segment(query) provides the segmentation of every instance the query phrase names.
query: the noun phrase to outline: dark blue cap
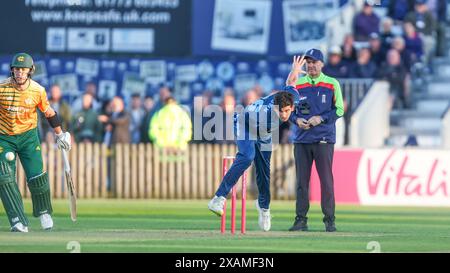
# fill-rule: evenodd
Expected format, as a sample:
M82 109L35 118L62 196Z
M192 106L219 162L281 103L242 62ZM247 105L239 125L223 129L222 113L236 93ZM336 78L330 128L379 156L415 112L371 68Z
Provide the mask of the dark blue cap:
M311 49L309 49L305 54L305 58L310 58L314 60L324 62L324 58L322 52L320 50L313 48Z
M422 4L426 4L427 0L416 0L415 3L415 4L419 5Z

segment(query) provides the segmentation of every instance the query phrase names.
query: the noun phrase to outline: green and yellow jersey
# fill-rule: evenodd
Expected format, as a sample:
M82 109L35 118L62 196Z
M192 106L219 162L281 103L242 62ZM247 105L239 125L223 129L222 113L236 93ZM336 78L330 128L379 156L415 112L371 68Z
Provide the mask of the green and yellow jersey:
M21 134L37 127L38 118L37 117L37 107L41 112L46 112L50 105L48 101L46 92L44 87L31 79L30 78L28 87L24 91L17 90L14 86L12 77L0 82L0 134L7 135L16 135Z

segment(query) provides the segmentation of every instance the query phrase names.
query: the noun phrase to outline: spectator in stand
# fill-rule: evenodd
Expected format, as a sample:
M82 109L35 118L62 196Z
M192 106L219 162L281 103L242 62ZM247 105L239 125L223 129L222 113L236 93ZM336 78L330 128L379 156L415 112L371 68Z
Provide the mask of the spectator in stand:
M265 95L265 93L261 85L257 84L252 88L256 93L256 94L258 97L259 98L264 97Z
M370 33L379 33L379 28L380 20L378 16L374 13L372 5L369 1L365 1L363 7L362 11L356 15L353 21L353 30L355 37L355 41L368 41Z
M213 92L209 90L204 90L201 96L199 96L194 99L193 110L191 113L191 119L194 123L193 130L197 130L201 127L201 131L193 132L193 138L191 143L199 143L214 142L217 137L215 133L219 129L211 124L206 124L212 119L216 119L214 111L216 106L218 105L211 106L211 103L213 96ZM202 124L196 124L200 122ZM212 106L208 109L206 108Z
M432 14L437 21L439 22L446 23L447 21L447 2L449 1L443 0L427 0L426 3L428 9Z
M245 107L251 104L260 98L260 97L255 89L249 89L245 94L242 99L242 105Z
M380 35L382 51L384 56L386 55L387 51L391 49L392 40L394 39L395 35L393 34L393 30L392 30L394 22L391 18L387 17L385 17L382 22Z
M415 5L415 10L408 13L405 18L405 22L410 22L415 26L417 31L423 35L424 51L425 62L429 63L432 57L435 53L436 42L435 35L436 37L437 22L432 13L428 10L428 6L426 4L426 0L416 0Z
M95 111L99 111L101 109L101 105L96 98L97 94L97 87L95 83L94 82L90 82L86 84L84 93L88 93L92 95L93 99L93 104L92 106ZM75 113L80 112L82 109L83 102L82 101L82 96L80 96L72 102L71 107L72 112Z
M70 106L62 98L62 91L59 85L54 84L50 88L50 96L49 101L50 105L57 113L60 118L62 123L61 128L65 131L70 131L71 118L72 118ZM40 110L39 112L40 119L44 122L40 122L41 130L41 138L49 143L55 143L54 129L50 127L50 124L45 120L45 116Z
M403 38L399 36L398 36L394 38L392 44L392 48L397 50L399 53L401 58L401 62L408 72L410 72L412 64L411 53L406 50L405 47L405 42Z
M223 112L223 129L222 140L218 140L219 143L234 143L234 123L233 123L236 104L236 99L234 95L234 92L232 88L226 88L223 95L223 100L221 105Z
M149 143L153 141L149 138L149 133L151 120L154 114L162 108L165 104L164 102L170 97L172 97L172 88L167 85L162 85L159 89L159 95L156 101L156 102L149 96L146 97L147 103L149 104L147 108L149 109L151 108L150 112L147 112L145 115L141 132L141 138L144 143Z
M373 33L370 35L369 46L373 62L375 63L378 68L379 68L382 62L384 62L385 58L385 54L382 49L382 46L380 38L378 34L377 33Z
M393 19L399 23L401 24L408 12L413 11L414 9L415 0L390 0L388 6L387 16L388 16Z
M225 89L223 95L223 100L221 106L223 110L227 113L233 113L235 109L236 104L236 100L234 94L234 92L232 88L229 87Z
M130 122L130 115L125 109L124 102L122 98L116 95L109 103L108 108L109 115L99 115L99 121L105 124L105 130L104 143L109 146L118 143L131 143L131 138L129 130Z
M328 59L326 64L323 69L323 71L325 74L335 78L347 78L349 74L349 67L346 63L342 62L342 51L340 47L336 45L332 46L331 46L329 51L328 52Z
M409 22L405 22L403 26L404 30L404 36L403 36L405 43L405 50L409 52L411 57L411 65L416 62L418 62L422 60L423 52L423 45L422 40L420 36L416 31L414 25Z
M149 138L148 134L151 118L153 113L153 109L155 105L154 101L152 96L146 96L144 99L143 107L144 113L144 115L141 128L141 142L144 143L149 143L151 142Z
M427 5L429 10L437 21L437 27L436 32L437 36L436 55L439 56L445 56L445 30L447 22L447 0L428 0Z
M159 96L157 101L153 109L153 114L155 113L162 108L165 104L164 102L170 97L172 97L172 90L169 86L165 85L164 85L159 88Z
M371 56L370 49L368 48L361 48L358 52L358 57L357 61L350 70L350 77L355 78L374 78L376 75L377 71L377 67L375 63L371 60Z
M141 96L138 94L133 94L131 97L131 101L130 118L131 116L129 131L130 129L131 139L131 143L132 143L136 144L141 142L141 128L143 124L144 115L145 115L144 109L142 108L141 101Z
M344 41L342 47L342 61L348 65L350 65L356 62L357 56L356 50L354 46L354 38L352 34L347 34L344 39Z
M390 85L391 107L395 109L408 108L409 106L408 93L409 95L407 81L408 83L409 77L408 72L402 64L400 55L398 51L394 49L388 51L386 62L379 71L379 78L383 80L387 80Z
M98 119L98 113L92 109L93 98L91 94L85 93L82 97L82 110L74 115L72 122L72 131L77 143L84 142L90 143L95 142L102 142L102 125Z

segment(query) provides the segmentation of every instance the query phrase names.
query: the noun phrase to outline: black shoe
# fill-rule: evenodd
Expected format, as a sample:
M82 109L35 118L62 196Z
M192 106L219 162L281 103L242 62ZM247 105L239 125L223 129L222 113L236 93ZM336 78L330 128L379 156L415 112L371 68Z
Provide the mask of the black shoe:
M308 231L307 221L308 220L303 218L301 219L296 219L293 225L289 230L290 231Z
M325 231L328 232L334 232L336 231L335 222L333 221L326 221L328 222L324 222L325 226Z

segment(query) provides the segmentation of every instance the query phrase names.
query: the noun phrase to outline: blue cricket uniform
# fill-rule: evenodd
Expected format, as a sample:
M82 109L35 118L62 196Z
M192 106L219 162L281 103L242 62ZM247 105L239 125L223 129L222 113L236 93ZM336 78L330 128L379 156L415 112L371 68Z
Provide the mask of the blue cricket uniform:
M224 177L215 195L226 197L236 183L248 167L254 162L256 170L256 181L259 193L258 198L260 208L268 209L270 202L270 164L272 141L272 137L274 130L278 130L278 128L281 123L278 116L274 111L274 100L275 94L260 99L245 108L243 112L235 115L234 120L234 131L238 152L232 165ZM294 95L294 104L297 105L299 100L298 92L293 87L285 90Z

